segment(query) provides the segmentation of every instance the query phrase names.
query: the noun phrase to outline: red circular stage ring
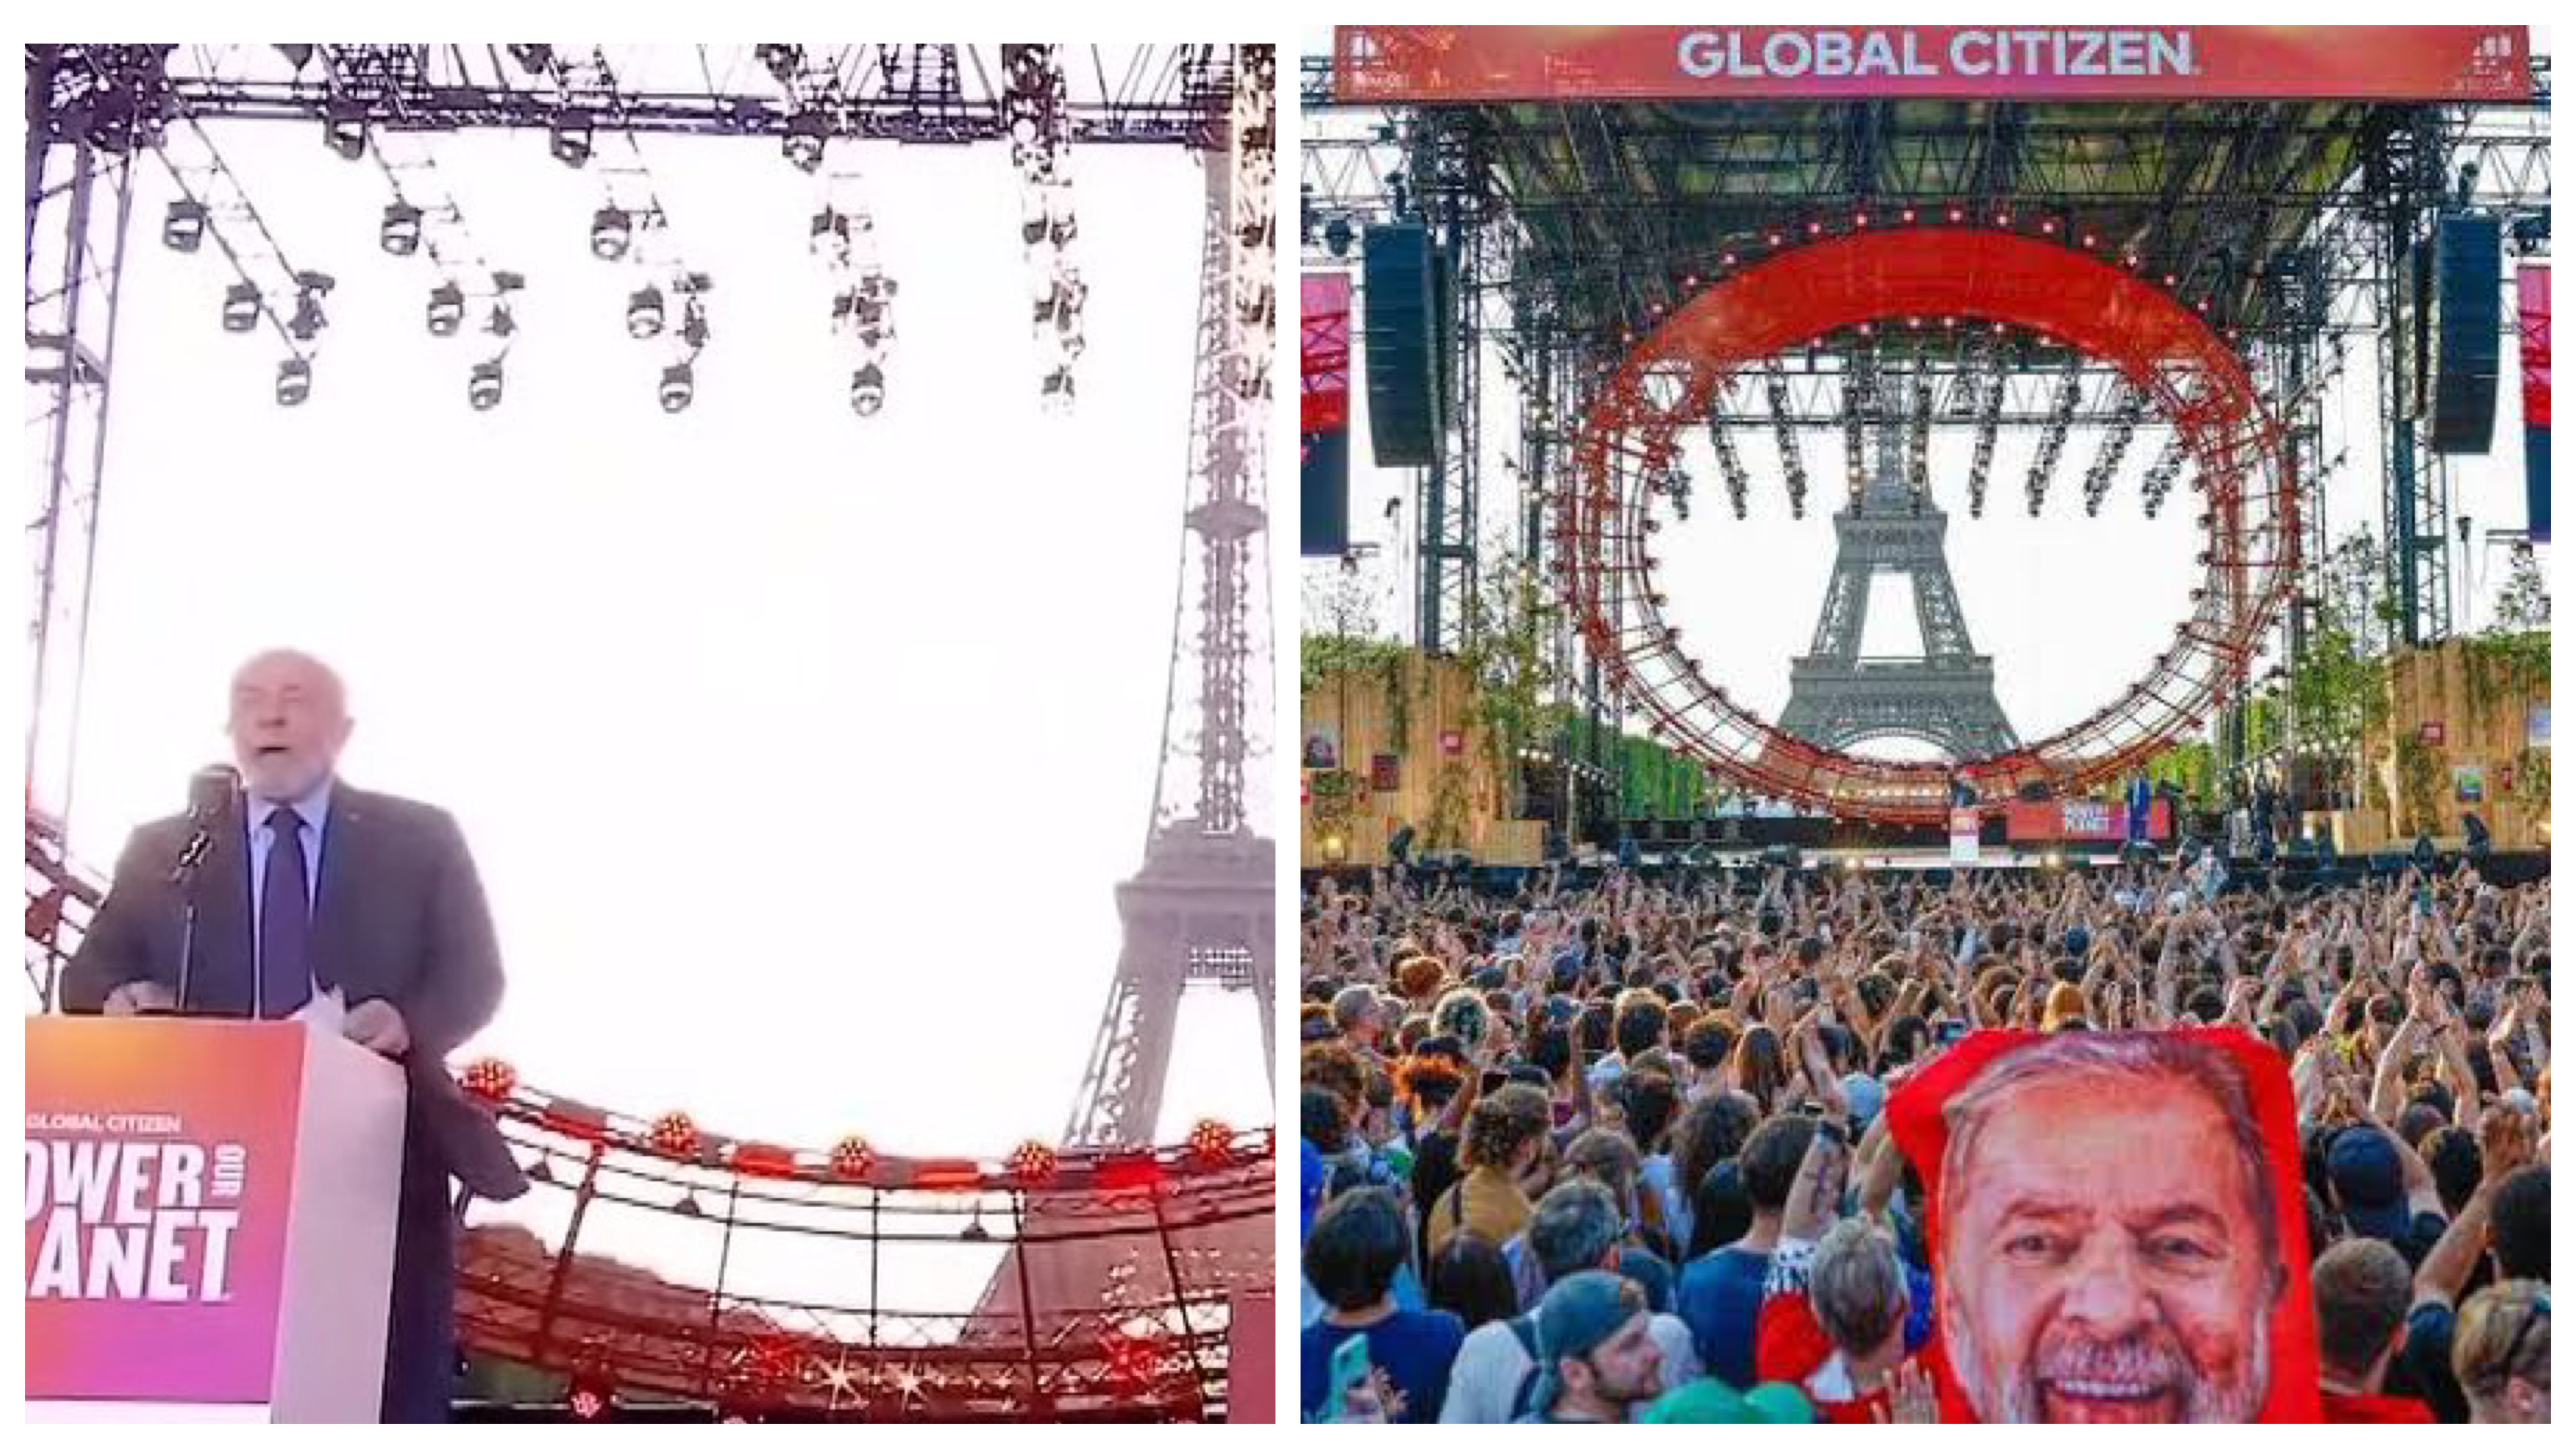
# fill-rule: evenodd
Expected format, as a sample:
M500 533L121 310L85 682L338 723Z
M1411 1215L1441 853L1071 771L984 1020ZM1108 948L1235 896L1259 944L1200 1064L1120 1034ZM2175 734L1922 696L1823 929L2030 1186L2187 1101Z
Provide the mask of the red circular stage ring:
M1788 248L1711 282L1633 345L1594 398L1575 440L1571 478L1555 502L1563 601L1619 697L1646 715L1652 735L1752 790L1861 820L1920 824L1947 818L1947 772L1942 764L1896 762L1821 748L1784 733L1727 698L1686 651L1653 583L1654 483L1676 452L1676 430L1706 420L1718 392L1738 370L1837 330L1893 318L1995 324L2026 329L2116 366L2178 430L2206 497L2206 576L2169 649L2116 701L2041 743L1963 764L1984 803L1999 802L2029 783L2071 793L2116 776L2203 720L2224 687L2242 679L2295 576L2298 502L2279 430L2241 359L2192 307L2127 269L2056 241L1978 226L1862 226Z

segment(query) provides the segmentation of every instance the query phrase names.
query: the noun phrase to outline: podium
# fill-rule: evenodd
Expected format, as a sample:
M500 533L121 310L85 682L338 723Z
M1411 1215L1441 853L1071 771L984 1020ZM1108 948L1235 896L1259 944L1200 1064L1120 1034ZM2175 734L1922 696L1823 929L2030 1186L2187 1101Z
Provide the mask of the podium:
M379 1412L406 1102L402 1070L363 1048L300 1023L197 1019L42 1017L26 1021L26 1419L30 1422L375 1422Z

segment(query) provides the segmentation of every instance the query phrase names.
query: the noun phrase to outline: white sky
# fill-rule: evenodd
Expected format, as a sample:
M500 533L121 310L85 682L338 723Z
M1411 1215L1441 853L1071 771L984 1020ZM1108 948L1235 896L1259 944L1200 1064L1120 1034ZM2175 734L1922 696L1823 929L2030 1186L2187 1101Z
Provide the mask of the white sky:
M291 412L269 401L277 341L218 329L223 263L158 245L168 178L145 166L128 262L72 834L76 854L103 869L133 825L175 808L188 770L223 753L224 680L242 656L273 643L309 647L344 670L358 727L342 767L352 783L439 802L462 819L491 897L511 980L500 1018L464 1055L503 1054L532 1084L644 1115L684 1107L710 1130L820 1147L856 1130L890 1153L995 1155L1062 1130L1110 983L1119 937L1111 886L1138 866L1153 782L1184 489L1201 182L1178 148L1084 148L1073 160L1090 343L1072 416L1039 412L1016 179L1004 148L859 150L887 272L901 284L886 412L861 421L846 406L849 364L828 342L826 274L805 253L815 186L762 141L645 140L683 254L716 281L694 408L666 417L653 400L662 352L623 333L631 271L592 259L585 243L599 185L552 162L540 136L453 136L437 154L484 255L528 275L502 408L470 412L463 382L485 338L430 338L421 321L430 264L378 251L383 178L291 125L221 128L215 138L295 261L338 276L311 403ZM1271 1121L1252 1001L1240 994L1185 1004L1163 1116L1169 1138L1200 1116Z
M1983 519L1967 517L1971 430L1935 428L1931 465L1935 500L1949 513L1948 558L1972 640L1995 660L1997 696L2021 738L2031 742L2069 726L2125 689L2170 640L2198 576L2195 496L2178 483L2158 520L2144 518L2138 487L2166 432L2140 428L2098 518L2082 513L2082 477L2102 441L2099 428L2070 431L2040 518L2029 517L2023 491L2039 430L2006 428L1999 436ZM1685 434L1683 462L1693 484L1692 519L1657 540L1667 611L1719 687L1775 720L1789 696L1789 660L1810 648L1835 550L1831 516L1845 499L1845 451L1839 428L1799 430L1809 487L1805 520L1791 519L1777 451L1767 428L1735 435L1751 481L1749 519L1735 521L1704 429ZM1417 470L1377 468L1372 464L1355 247L1350 516L1353 542L1378 548L1360 569L1373 590L1379 632L1411 639L1416 617ZM2491 454L2450 459L2453 512L2473 520L2473 546L2452 551L2456 627L2465 631L2484 625L2506 574L2506 549L2485 542L2488 529L2522 528L2525 512L2518 352L2508 336ZM2349 450L2324 489L2331 537L2381 525L2374 361L2366 338L2353 338L2343 381L2326 396L2326 455ZM1518 478L1501 461L1518 457L1517 402L1493 351L1485 369L1480 536L1511 550L1519 546ZM1907 594L1885 577L1872 601L1865 651L1897 653L1920 649ZM1307 134L1352 135L1372 113L1336 111L1306 118ZM1301 564L1309 595L1335 577L1335 562ZM1864 752L1921 758L1927 747L1874 741Z

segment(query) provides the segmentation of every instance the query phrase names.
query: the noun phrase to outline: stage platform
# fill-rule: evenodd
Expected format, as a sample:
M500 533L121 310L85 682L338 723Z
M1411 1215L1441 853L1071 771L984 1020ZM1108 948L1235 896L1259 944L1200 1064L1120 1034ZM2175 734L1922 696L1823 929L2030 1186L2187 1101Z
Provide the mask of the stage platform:
M1690 884L1731 878L1738 894L1755 891L1765 868L1785 864L1801 874L1910 874L1943 885L1957 868L1944 850L1789 851L1777 849L1711 854L1700 860L1646 856L1627 869L1649 881ZM2290 892L2398 877L2417 862L2409 851L2325 859L2310 855L2279 856L2267 863L2252 856L2229 857L2226 890L2269 889L2273 883ZM1396 867L1415 880L1456 882L1489 897L1516 898L1546 867L1476 865L1452 861ZM1986 849L1969 869L1978 872L2068 871L2091 874L2113 873L2123 868L2117 853L2092 855L2043 849ZM2494 852L2471 862L2485 881L2508 887L2548 877L2550 870L2547 852ZM1565 885L1576 891L1596 887L1619 865L1615 859L1588 856L1566 863ZM1322 878L1364 891L1372 867L1302 868L1301 885L1310 890ZM2434 854L2436 872L2448 875L2468 858L2448 850ZM2153 857L2159 869L2173 863L2171 851Z

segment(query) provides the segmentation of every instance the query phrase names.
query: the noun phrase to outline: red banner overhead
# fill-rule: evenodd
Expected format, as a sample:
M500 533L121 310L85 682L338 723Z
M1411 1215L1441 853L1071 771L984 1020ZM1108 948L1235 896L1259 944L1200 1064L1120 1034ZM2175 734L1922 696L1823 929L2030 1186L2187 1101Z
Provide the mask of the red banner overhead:
M1653 27L1349 26L1335 28L1335 98L1358 104L1569 100L1920 97L2036 99L2232 99L2527 100L2533 95L2527 26L2388 26L2293 27L2145 26Z

